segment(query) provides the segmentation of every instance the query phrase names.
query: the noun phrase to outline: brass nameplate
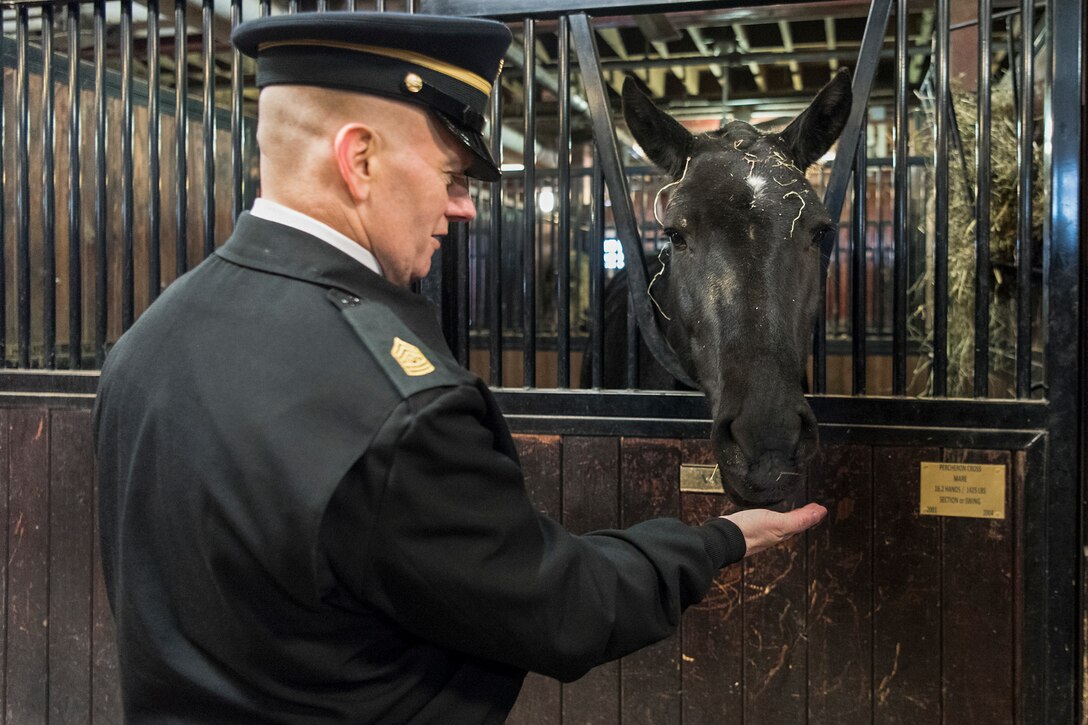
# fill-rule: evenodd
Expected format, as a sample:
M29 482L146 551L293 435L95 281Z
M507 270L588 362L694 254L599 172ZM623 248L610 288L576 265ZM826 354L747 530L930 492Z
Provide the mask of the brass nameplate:
M922 462L920 480L920 513L924 515L967 517L993 519L1005 519L1006 466L985 464Z
M724 492L718 467L714 465L698 464L680 464L680 488L681 492L724 494Z

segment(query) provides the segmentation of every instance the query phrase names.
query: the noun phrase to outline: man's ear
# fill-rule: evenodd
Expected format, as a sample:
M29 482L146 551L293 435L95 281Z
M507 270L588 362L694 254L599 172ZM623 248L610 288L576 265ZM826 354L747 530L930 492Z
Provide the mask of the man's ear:
M367 198L371 176L371 158L375 147L373 130L367 125L359 123L351 123L345 125L338 130L334 140L334 151L342 180L353 199L357 202Z

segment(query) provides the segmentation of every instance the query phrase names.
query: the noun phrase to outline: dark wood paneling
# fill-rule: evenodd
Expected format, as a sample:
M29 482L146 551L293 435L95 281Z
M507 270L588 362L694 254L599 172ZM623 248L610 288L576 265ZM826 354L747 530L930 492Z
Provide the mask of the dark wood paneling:
M743 613L745 676L743 683L745 725L788 725L805 722L807 685L807 598L806 594L807 580L805 546L807 539L806 533L746 559Z
M9 522L8 514L11 472L10 461L10 410L0 409L0 470L3 474L0 478L0 521ZM7 534L0 538L0 573L0 601L7 602L9 566L9 542ZM0 647L0 708L6 712L7 673L9 662L5 648ZM0 640L6 641L7 633L7 616L0 616Z
M531 500L538 509L552 518L559 519L562 510L561 493L562 450L560 437L556 436L518 436L516 442L525 477L526 486ZM546 725L560 722L560 686L557 680L529 672L517 702L508 719L510 725Z
M1015 645L1013 630L1013 553L1015 512L1011 504L1011 455L1004 451L944 451L944 461L1006 465L1006 519L998 520L947 517L942 520L944 564L942 582L943 640L942 644L944 724L979 723L1001 725L1013 722L1013 665Z
M563 522L566 528L576 534L617 527L620 521L619 504L619 440L611 437L570 437L563 438L563 475L562 492ZM620 667L618 662L611 662L596 667L577 681L562 686L562 722L584 725L615 725L620 722Z
M712 725L741 722L743 704L742 693L743 670L742 631L743 565L733 565L725 568L719 573L704 600L687 611L681 624L681 668L683 695L682 722L686 725ZM689 524L698 524L736 509L726 494L681 493L682 518ZM707 441L682 441L682 463L711 464L715 463L712 449Z
M808 722L847 725L871 722L872 712L872 447L857 445L824 445L810 469L810 499L828 506L828 518L808 534L809 607L808 612Z
M654 517L679 515L679 475L680 453L678 442L673 440L622 438L621 443L621 525L628 526ZM625 723L679 723L681 707L680 638L674 635L666 639L623 658L621 662L621 718Z
M940 450L935 448L905 448L876 446L873 451L873 593L873 651L874 723L881 725L932 725L941 722L940 643L940 584L941 574L940 519L919 514L919 462L939 460Z
M48 710L48 644L49 448L49 412L45 409L11 410L9 434L8 547L7 632L6 723L46 723Z
M49 539L49 718L52 723L89 723L91 711L91 671L93 563L93 454L89 413L85 411L53 411L51 421Z
M91 602L92 610L92 723L112 723L121 722L122 708L116 639L116 630L105 588L101 565L101 552L98 519L98 496L97 477L92 473L95 493L93 545L93 579L94 585Z

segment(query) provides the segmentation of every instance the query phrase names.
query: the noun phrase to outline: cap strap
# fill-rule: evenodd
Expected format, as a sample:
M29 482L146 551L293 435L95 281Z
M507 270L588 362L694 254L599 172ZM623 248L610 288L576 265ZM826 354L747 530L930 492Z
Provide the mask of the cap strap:
M468 70L432 57L410 51L385 47L324 40L290 39L292 40L271 41L259 44L258 51L264 51L270 48L288 46L308 46L329 47L372 54L404 61L429 69L455 79L489 95L491 91L491 83L481 76Z

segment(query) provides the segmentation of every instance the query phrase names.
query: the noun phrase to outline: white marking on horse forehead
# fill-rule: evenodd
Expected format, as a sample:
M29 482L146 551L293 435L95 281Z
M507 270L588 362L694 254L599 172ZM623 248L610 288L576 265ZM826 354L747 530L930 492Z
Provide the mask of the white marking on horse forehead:
M764 188L767 184L767 177L757 174L753 174L746 179L747 183L751 189L754 197L759 197Z

